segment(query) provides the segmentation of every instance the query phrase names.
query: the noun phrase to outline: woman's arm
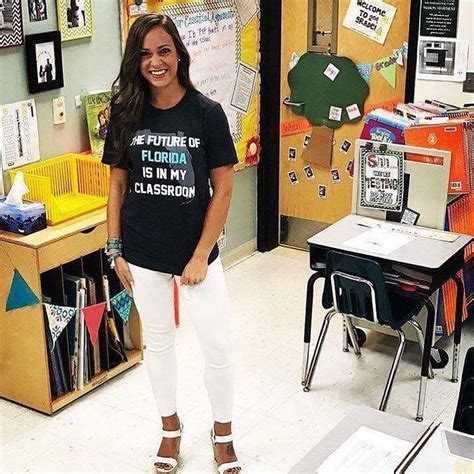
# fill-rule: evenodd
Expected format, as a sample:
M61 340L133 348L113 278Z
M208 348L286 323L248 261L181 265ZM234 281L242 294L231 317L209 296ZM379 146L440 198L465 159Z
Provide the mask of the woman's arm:
M185 268L180 280L181 285L187 285L192 286L198 284L204 280L206 276L209 256L217 241L226 221L232 196L234 171L232 165L215 168L210 170L210 176L213 193L206 214L202 233L200 239L192 257Z
M109 196L107 206L107 224L108 238L121 238L121 209L128 191L128 170L112 166L110 170L110 183ZM120 280L131 296L132 294L133 279L126 261L121 257L115 258L115 270Z

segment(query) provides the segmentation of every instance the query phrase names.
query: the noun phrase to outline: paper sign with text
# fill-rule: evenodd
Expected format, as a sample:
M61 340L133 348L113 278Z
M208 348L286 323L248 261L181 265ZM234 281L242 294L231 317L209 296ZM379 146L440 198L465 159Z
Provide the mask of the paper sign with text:
M382 1L372 0L351 0L350 4L343 22L343 26L363 35L383 45L384 43L396 12L396 7Z
M363 208L369 208L383 210L400 212L402 208L404 185L404 155L402 152L388 151L374 151L366 149L361 149L360 154L360 183L359 206Z

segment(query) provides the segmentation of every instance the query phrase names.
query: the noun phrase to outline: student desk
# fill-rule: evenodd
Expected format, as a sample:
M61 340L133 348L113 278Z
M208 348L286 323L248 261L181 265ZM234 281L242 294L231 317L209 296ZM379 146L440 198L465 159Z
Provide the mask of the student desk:
M417 421L422 421L424 404L435 320L435 309L429 297L447 281L452 278L457 286L457 295L454 340L452 378L453 383L458 381L458 375L459 349L461 338L462 310L464 287L462 280L457 276L457 272L463 268L464 262L464 248L473 240L471 236L461 235L453 242L449 242L421 237L417 237L409 243L386 255L382 255L360 250L347 246L344 242L365 232L369 229L358 224L363 217L353 214L345 217L312 237L308 241L310 256L310 268L316 272L308 279L306 302L304 341L303 384L307 390L306 382L310 379L310 375L314 370L313 360L308 368L311 334L311 328L314 285L316 280L325 276L325 264L328 251L332 250L341 251L370 258L379 262L383 269L388 271L396 264L423 274L430 281L428 290L418 288L409 294L419 297L427 309L428 313L424 335L424 344L417 415ZM381 225L388 221L380 221ZM426 229L431 231L438 232L431 229Z

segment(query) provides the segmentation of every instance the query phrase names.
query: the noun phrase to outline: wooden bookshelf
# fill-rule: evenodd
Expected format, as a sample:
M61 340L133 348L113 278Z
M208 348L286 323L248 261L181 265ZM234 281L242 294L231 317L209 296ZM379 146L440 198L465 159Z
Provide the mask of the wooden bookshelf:
M129 321L129 332L133 350L126 351L128 360L109 370L105 370L91 378L90 383L84 385L83 389L66 393L54 399L52 395L46 334L49 329L44 323L43 306L38 304L5 312L6 303L15 268L17 269L40 301L45 290L42 286L42 275L48 272L95 252L100 252L106 239L106 220L105 209L101 209L56 226L50 227L27 237L0 231L0 365L1 369L0 386L0 396L7 399L48 414L55 412L143 360L143 344L140 321L136 310L133 305Z

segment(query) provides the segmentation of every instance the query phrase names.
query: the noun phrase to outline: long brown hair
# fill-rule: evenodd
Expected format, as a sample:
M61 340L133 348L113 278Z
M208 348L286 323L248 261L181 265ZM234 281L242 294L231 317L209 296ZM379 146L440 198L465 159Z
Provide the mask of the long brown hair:
M120 162L130 166L129 144L141 118L146 101L150 100L150 93L148 84L140 72L141 54L145 37L152 28L161 27L171 36L179 57L177 76L179 83L187 90L195 90L189 75L190 56L180 36L176 26L169 16L161 14L146 14L138 18L133 24L129 32L119 74L112 87L114 94L112 98L114 137L113 145L115 153Z

